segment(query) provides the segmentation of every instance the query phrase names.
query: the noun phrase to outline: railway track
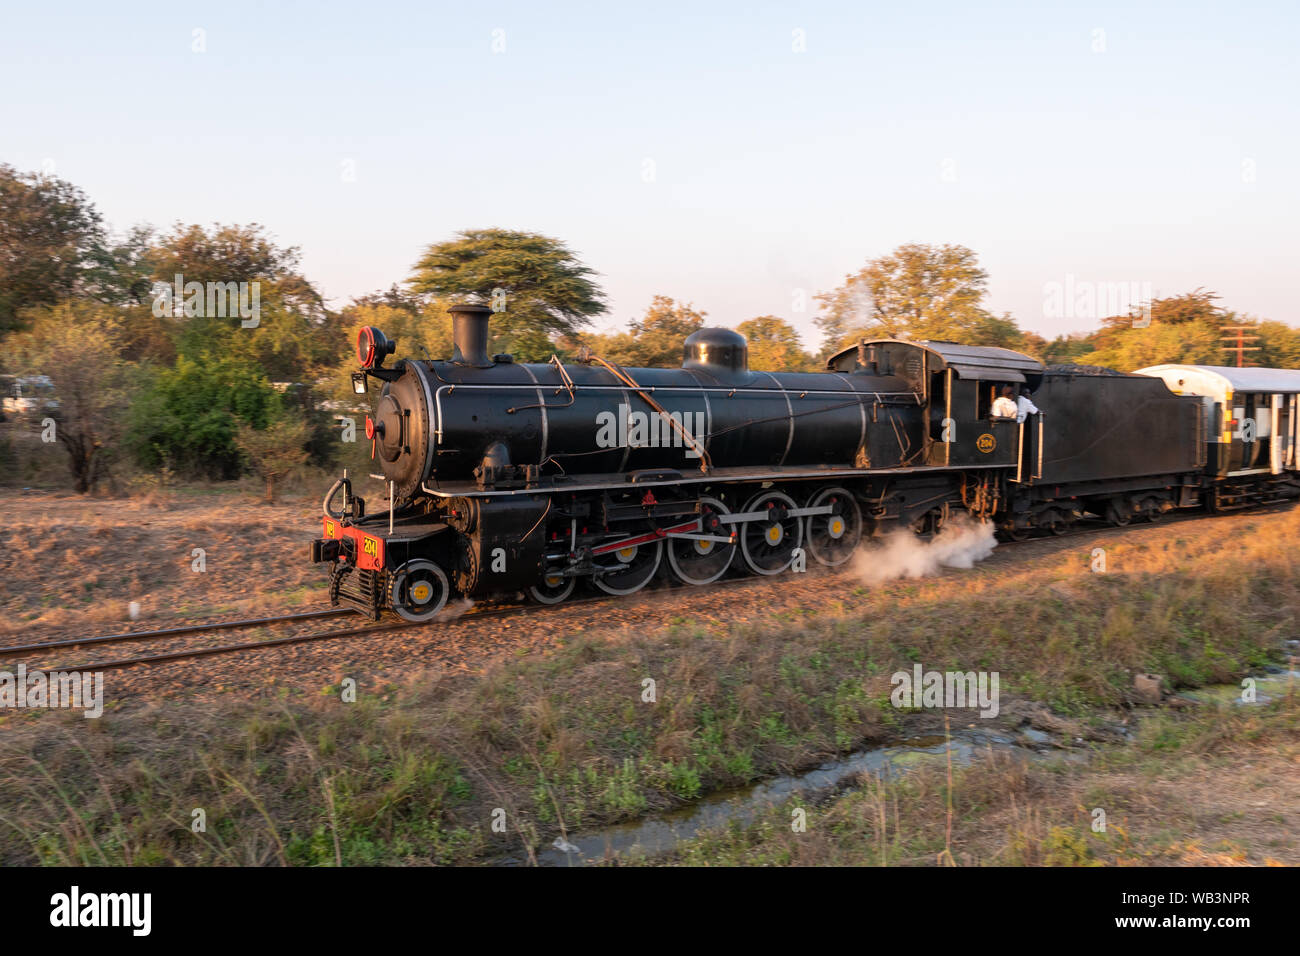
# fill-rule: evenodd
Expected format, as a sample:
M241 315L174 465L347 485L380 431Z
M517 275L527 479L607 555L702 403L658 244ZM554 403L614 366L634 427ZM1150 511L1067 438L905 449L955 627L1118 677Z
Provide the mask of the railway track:
M160 639L223 630L242 629L275 624L339 616L353 612L345 608L330 608L319 610L259 618L185 626L149 631L127 632L118 634L0 647L0 657L65 648L142 640Z
M254 641L185 649L58 667L59 670L94 671L118 670L140 665L171 662L245 651L287 646L460 621L511 617L528 613L541 615L584 606L598 606L641 595L652 589L646 589L633 595L598 595L551 605L519 604L488 607L425 622L392 621L321 632L290 635ZM139 640L149 640L217 630L232 629L324 617L356 614L351 609L338 608L267 618L77 639L0 647L0 658L35 655L62 648ZM754 582L755 577L742 577L714 583L710 588L724 588Z
M551 605L517 604L471 610L463 614L426 622L392 621L320 632L287 635L246 642L187 648L59 667L68 671L105 671L263 649L318 642L457 621L512 617L526 613L541 614L585 606L596 606L642 596L652 590L673 590L671 585L621 596L598 595ZM62 649L142 641L151 641L226 630L237 630L356 614L349 608L330 608L284 615L143 631L0 647L0 659L43 654ZM1268 514L1293 506L1293 501L1266 504L1221 514L1195 513L1167 516L1149 526L1234 517ZM1066 539L1081 535L1110 531L1122 532L1142 529L1148 522L1117 526L1097 521L1080 523L1059 534L1048 534L1004 543L1016 544ZM749 575L716 582L709 590L753 583L759 578Z
M484 608L439 621L419 622L393 621L321 632L288 635L252 641L182 649L72 665L59 665L58 670L96 671L117 670L139 665L171 662L245 651L293 645L438 624L453 620L509 617L529 611L538 613L591 604L602 604L617 599L613 596L596 596L549 606L517 605ZM212 631L240 629L346 615L353 616L357 613L349 608L335 608L280 616L111 635L0 647L0 658L40 655L59 649L136 641L149 641Z

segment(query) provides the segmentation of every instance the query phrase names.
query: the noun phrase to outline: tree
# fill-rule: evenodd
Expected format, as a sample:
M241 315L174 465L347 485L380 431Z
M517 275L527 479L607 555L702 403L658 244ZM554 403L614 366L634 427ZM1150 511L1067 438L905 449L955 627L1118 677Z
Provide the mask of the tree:
M278 246L259 224L202 226L177 224L170 232L158 238L148 252L158 293L152 303L154 315L161 313L169 320L177 354L195 356L208 352L259 364L274 381L302 381L316 375L336 359L344 338L315 287L301 275L298 248ZM185 284L196 282L204 287L204 295L190 308L190 294L184 291L179 302L171 290L179 274ZM246 282L242 295L251 319L238 312L235 287ZM229 291L210 301L207 285L219 285Z
M1090 364L1086 358L1094 351L1091 334L1079 332L1055 337L1038 356L1047 364Z
M1189 293L1153 300L1145 314L1141 307L1135 307L1126 315L1102 318L1102 327L1090 336L1091 352L1083 357L1083 362L1125 371L1165 363L1222 365L1229 363L1222 349L1222 325L1239 324L1236 315L1216 305L1217 294L1200 289Z
M122 420L127 401L127 369L118 354L111 323L103 317L103 306L82 301L68 302L34 312L30 331L14 336L6 345L17 358L17 367L29 374L50 376L58 406L40 414L54 420L54 437L67 453L75 490L83 494L93 491L107 475L112 452L123 429Z
M748 346L749 368L761 371L813 371L819 364L803 350L797 331L787 321L767 314L738 324L737 330L747 338Z
M683 357L683 344L686 337L703 326L707 313L695 310L691 303L679 303L670 297L656 294L643 317L630 323L629 331L589 341L597 353L618 364L636 367L680 367Z
M0 165L0 334L25 325L19 313L25 308L51 306L79 291L87 272L104 258L102 221L99 214L81 189L57 177L18 173L12 166Z
M156 266L152 258L156 241L153 227L141 224L133 227L124 234L107 237L92 251L83 281L86 294L103 302L128 307L146 305L151 302Z
M1256 354L1255 364L1265 367L1300 369L1300 331L1281 322L1273 321L1261 321L1256 328L1260 339L1256 344L1261 345L1261 351Z
M274 505L276 484L304 464L310 458L306 446L311 437L311 428L305 421L294 417L285 409L277 409L269 418L264 428L258 429L246 424L240 426L234 440L247 459L252 468L265 482L265 502Z
M968 331L950 331L949 340L962 342L968 344L1007 348L1031 353L1034 348L1046 344L1040 336L1020 329L1012 316L1008 312L999 317L986 312L983 317L976 321Z
M264 280L278 282L298 275L300 265L298 247L281 248L271 239L260 224L238 225L214 224L210 230L196 224L187 225L177 222L171 231L158 239L152 254L155 280L170 284L177 273L184 274L186 281L215 282Z
M497 229L463 230L454 239L431 245L416 264L409 283L413 290L453 302L475 298L486 304L503 304L505 309L492 315L492 351L510 351L522 360L544 360L549 357L549 339L558 336L573 336L595 316L606 311L603 293L591 278L595 273L580 262L574 253L558 240L535 233ZM542 346L539 334L548 342Z
M817 295L823 309L816 321L824 333L823 356L865 337L931 339L978 345L1016 345L1021 334L1010 316L994 317L981 305L986 295L987 274L971 249L958 245L934 246L909 242L888 255L869 261L858 273L847 276L843 285L830 292Z
M1106 316L1097 330L1058 337L1040 355L1049 364L1091 364L1127 371L1159 364L1235 365L1235 356L1224 348L1225 326L1245 325L1257 339L1249 343L1261 350L1246 354L1247 364L1269 367L1293 368L1300 364L1300 331L1280 322L1258 320L1220 307L1217 294L1200 288L1189 293L1152 300L1147 311L1140 306L1132 308L1127 315Z

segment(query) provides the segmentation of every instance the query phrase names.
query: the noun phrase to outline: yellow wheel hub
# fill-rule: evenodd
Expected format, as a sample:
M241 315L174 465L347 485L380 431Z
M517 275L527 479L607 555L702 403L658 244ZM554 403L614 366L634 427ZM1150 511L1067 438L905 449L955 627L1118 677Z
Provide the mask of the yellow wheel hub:
M411 595L414 601L420 604L426 603L430 598L432 594L432 589L430 585L426 583L418 583L412 587Z
M630 546L617 551L616 553L619 559L624 562L630 562L637 552L637 546Z
M774 524L767 529L765 533L766 539L770 545L774 546L780 543L783 536L783 530L779 524Z
M844 524L843 520L837 517L830 522L830 530L832 534L837 537L843 534L844 530Z

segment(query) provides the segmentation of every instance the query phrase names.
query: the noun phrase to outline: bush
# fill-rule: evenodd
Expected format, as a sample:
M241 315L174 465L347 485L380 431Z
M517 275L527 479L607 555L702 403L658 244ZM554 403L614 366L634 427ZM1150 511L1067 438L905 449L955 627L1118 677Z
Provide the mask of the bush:
M263 430L282 406L280 396L256 366L244 361L203 356L179 358L174 368L160 370L133 406L127 444L135 460L143 469L153 471L167 465L186 477L227 480L239 477L244 461L235 439L241 425Z

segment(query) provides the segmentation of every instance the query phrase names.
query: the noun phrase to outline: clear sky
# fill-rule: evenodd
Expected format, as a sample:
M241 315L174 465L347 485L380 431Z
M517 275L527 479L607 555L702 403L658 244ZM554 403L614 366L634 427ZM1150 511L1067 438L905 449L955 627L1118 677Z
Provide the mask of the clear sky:
M1229 308L1300 325L1296 278L1300 246L1300 5L1293 2L1045 3L471 3L0 2L0 160L26 170L48 168L85 189L115 229L139 222L262 222L282 244L301 246L304 268L334 304L405 279L424 246L470 226L517 228L559 236L599 273L612 307L604 328L635 318L658 292L695 303L721 325L768 313L791 319L814 345L812 296L902 242L960 243L975 249L990 274L990 307L1045 335L1093 327L1092 319L1044 315L1050 282L1147 282L1155 295L1213 288Z

